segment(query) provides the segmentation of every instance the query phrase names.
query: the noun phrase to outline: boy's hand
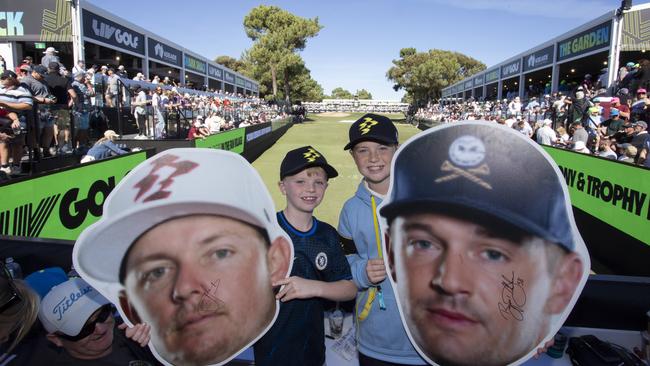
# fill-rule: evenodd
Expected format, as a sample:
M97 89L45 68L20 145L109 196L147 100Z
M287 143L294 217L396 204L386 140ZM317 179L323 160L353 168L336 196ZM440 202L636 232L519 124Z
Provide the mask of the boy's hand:
M128 327L127 323L123 323L118 326L119 329L125 330L125 336L139 344L141 347L145 347L148 343L150 339L151 327L150 325L143 323L137 324L133 327Z
M386 270L383 259L369 259L366 267L366 271L368 278L372 284L376 284L380 283L385 279L386 275Z
M284 285L284 287L276 294L276 299L286 302L295 299L306 299L319 296L316 287L316 281L309 280L295 276L291 276L291 277L279 280L273 283L273 287Z
M548 350L548 348L552 347L554 344L554 339L551 339L551 340L545 343L543 347L537 349L536 353L534 356L535 359L539 359L540 356Z

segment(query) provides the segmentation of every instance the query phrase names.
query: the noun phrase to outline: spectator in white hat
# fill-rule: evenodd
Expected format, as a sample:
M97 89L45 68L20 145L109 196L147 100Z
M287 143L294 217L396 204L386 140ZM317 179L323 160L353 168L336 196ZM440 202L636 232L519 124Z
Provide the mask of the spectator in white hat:
M557 137L555 131L551 128L552 120L546 118L543 122L543 126L536 131L536 139L539 144L550 145L556 141Z
M75 267L82 277L115 303L120 304L120 312L132 323L151 324L151 344L158 358L168 363L190 365L223 364L251 345L271 327L279 310L273 283L286 277L290 271L293 249L290 239L277 223L273 202L260 176L244 158L237 154L222 150L186 148L165 150L137 166L117 185L106 200L102 218L83 232L75 244L73 259Z
M50 63L54 62L59 63L60 63L59 58L56 54L59 52L53 47L48 47L43 53L44 55L41 60L41 65L48 67Z

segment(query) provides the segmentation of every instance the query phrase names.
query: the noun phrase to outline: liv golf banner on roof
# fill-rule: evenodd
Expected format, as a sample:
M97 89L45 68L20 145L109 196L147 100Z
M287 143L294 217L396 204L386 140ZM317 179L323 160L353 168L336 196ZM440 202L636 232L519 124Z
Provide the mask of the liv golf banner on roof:
M0 235L49 238L54 239L75 240L85 228L99 219L103 213L103 204L109 194L120 180L132 169L147 158L147 153L143 151L137 153L124 155L106 160L77 166L73 168L23 181L0 186Z
M84 9L82 13L83 15L83 34L85 37L99 41L121 49L144 55L144 35L89 11Z

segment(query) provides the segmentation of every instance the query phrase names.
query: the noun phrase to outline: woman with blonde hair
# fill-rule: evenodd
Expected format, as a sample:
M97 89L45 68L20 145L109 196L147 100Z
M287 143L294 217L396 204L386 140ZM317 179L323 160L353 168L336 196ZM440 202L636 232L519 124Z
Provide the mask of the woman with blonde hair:
M112 130L108 130L104 132L104 137L100 138L87 153L87 154L83 156L80 162L83 163L91 162L91 161L104 159L115 155L119 155L127 153L127 151L120 148L114 143L115 139L120 136Z
M4 355L0 355L0 364L16 346L29 332L38 315L40 300L38 296L26 283L21 280L13 280L4 264L0 263L0 345L10 342L8 346Z

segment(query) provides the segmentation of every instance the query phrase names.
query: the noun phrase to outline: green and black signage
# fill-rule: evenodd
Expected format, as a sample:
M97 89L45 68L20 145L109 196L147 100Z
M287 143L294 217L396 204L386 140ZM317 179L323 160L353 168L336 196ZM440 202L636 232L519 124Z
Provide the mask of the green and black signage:
M558 43L557 61L561 61L570 58L609 46L611 37L611 20L587 30Z
M143 151L138 153L130 154L103 161L93 163L15 183L0 186L0 235L49 238L54 239L75 240L86 227L95 222L102 216L104 201L120 180L132 169L147 158L147 153Z
M83 20L83 35L88 38L93 39L108 44L117 48L130 51L142 55L145 53L144 38L143 34L84 9L82 12Z
M545 149L555 161L564 175L569 191L572 205L646 244L650 245L650 179L650 170L625 164L558 149L546 147Z
M206 67L207 63L203 61L191 56L187 54L184 54L184 65L186 69L202 73L202 74L206 74Z
M2 0L0 3L0 42L13 40L22 41L49 42L68 42L72 41L72 27L71 2L64 0Z
M244 79L240 77L236 77L236 85L239 86L244 87L245 85L245 81Z
M499 75L500 68L496 68L485 73L485 83L490 83L498 80L500 73Z
M228 131L208 136L204 139L194 139L196 148L206 148L226 150L241 154L244 150L245 132L245 128L239 128L237 129Z

